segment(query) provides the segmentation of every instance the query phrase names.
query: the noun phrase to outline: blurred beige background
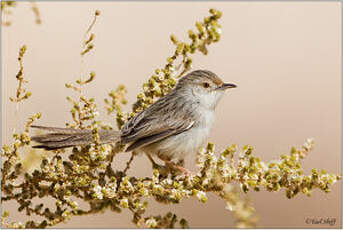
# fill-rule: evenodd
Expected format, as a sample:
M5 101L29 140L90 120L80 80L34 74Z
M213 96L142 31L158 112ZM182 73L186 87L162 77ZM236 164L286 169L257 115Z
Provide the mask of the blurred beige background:
M13 22L11 26L2 28L2 142L9 143L13 129L22 127L29 115L39 111L44 115L36 124L64 126L66 121L72 121L69 113L70 105L64 98L72 93L63 85L78 78L81 70L80 52L82 38L97 8L102 12L95 27L95 50L85 59L86 71L96 71L96 81L87 88L87 95L96 97L105 120L114 124L115 120L104 115L103 99L110 90L123 83L127 85L129 103L134 102L143 82L152 74L154 69L164 65L167 56L172 53L174 48L169 39L171 32L180 38L186 38L187 30L194 27L194 23L207 15L209 7L214 7L224 12L221 21L223 33L221 41L210 46L208 56L195 55L193 69L203 68L212 70L226 81L236 83L239 87L229 92L217 108L217 119L210 138L215 143L218 151L233 143L240 145L250 144L255 147L255 153L266 161L278 158L281 153L287 153L293 145L299 146L309 137L315 138L316 144L315 149L303 162L306 174L313 168L325 169L333 173L341 173L341 87L341 3L336 2L125 2L37 2L42 18L42 24L37 26L29 3L20 3L9 18ZM332 186L332 192L328 194L315 190L311 199L301 194L290 200L286 198L284 191L273 193L263 191L248 193L260 217L258 227L271 228L282 227L341 228L341 182ZM180 205L167 206L151 201L150 214L163 214L170 210L187 219L192 227L225 228L234 227L234 222L230 212L224 209L225 203L211 193L206 206L195 199L184 200ZM61 228L132 228L130 212L125 211L120 214L107 211L102 215L75 217L67 223L55 226ZM15 77L18 70L17 53L21 44L26 44L28 49L24 59L24 77L30 81L24 86L33 91L32 98L20 106L19 113L15 116L15 106L7 100L9 96L13 96L17 85ZM130 173L138 176L151 174L150 164L145 157L136 158ZM309 225L305 223L306 218L336 218L336 225ZM189 169L195 169L194 156L189 156L186 165ZM3 209L17 210L13 203L5 203ZM127 159L129 155L121 154L118 159L119 165Z

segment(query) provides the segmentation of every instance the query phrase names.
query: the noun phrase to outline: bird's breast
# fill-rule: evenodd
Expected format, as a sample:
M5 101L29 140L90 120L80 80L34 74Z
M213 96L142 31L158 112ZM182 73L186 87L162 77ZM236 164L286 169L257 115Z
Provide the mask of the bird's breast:
M214 112L208 111L203 111L198 114L198 119L190 129L179 134L174 135L157 142L145 147L145 151L158 155L162 155L171 159L183 159L188 154L195 154L199 149L205 145L209 136L215 117Z

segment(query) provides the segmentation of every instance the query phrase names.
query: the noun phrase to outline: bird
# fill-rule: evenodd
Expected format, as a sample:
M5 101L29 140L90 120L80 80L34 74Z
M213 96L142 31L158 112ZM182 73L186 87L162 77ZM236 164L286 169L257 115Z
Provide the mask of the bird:
M121 144L128 145L124 152L145 153L154 166L156 164L152 156L157 157L168 165L173 167L185 173L189 173L189 171L173 161L183 162L186 155L197 153L201 147L205 145L208 138L215 119L215 109L227 89L236 88L237 85L230 83L225 83L214 73L208 70L196 70L187 74L179 79L175 87L166 95L160 98L146 109L136 115L126 122L120 131L100 129L98 132L100 139L100 144L104 144L120 142ZM46 150L53 150L77 146L90 144L94 142L92 130L82 129L49 127L32 125L31 127L49 131L50 133L31 137L30 139L40 144L32 147L34 148L42 148Z

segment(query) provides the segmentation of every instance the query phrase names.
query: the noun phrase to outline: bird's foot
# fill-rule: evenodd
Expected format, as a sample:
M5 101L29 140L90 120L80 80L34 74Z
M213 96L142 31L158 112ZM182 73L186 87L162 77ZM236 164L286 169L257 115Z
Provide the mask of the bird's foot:
M186 176L190 176L194 174L194 173L187 169L181 166L177 165L175 165L175 169L176 168L180 171Z
M167 167L171 169L171 171L175 170L175 169L183 174L180 176L190 176L194 175L194 173L184 167L173 162L168 160L164 160L165 163Z

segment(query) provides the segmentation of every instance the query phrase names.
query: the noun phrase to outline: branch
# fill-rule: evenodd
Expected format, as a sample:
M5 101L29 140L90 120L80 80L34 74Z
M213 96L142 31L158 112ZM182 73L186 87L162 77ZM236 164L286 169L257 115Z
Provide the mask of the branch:
M36 114L29 118L23 132L13 134L13 144L2 146L2 179L1 183L2 197L1 202L16 201L20 212L25 211L27 215L37 215L43 220L37 222L30 220L23 224L19 222L7 224L5 220L9 213L5 211L1 222L8 227L45 228L66 221L75 216L96 214L107 209L117 213L126 208L132 213L132 221L137 227L164 228L172 228L178 224L181 228L188 227L188 222L172 213L164 215L144 216L149 206L149 200L153 199L164 204L179 204L184 199L194 197L202 203L208 202L207 193L212 192L222 199L226 205L226 209L232 212L236 220L237 227L256 227L257 216L248 199L242 199L241 192L247 193L251 190L257 191L264 189L271 192L285 190L287 198L292 198L301 192L309 197L315 188L329 193L331 185L342 179L340 175L331 174L313 168L311 175L304 175L301 162L313 148L313 140L309 139L299 148L292 148L289 155L281 155L280 159L269 162L264 162L253 154L253 148L247 145L240 149L235 145L231 145L217 157L212 142L199 152L197 162L198 169L195 175L179 176L154 169L152 177L127 176L126 172L134 159L133 154L123 172L112 166L115 156L124 150L124 146L119 143L101 145L99 141L98 128L113 128L105 125L97 119L98 113L95 99L84 96L81 87L93 82L96 73L91 72L86 80L80 79L76 80L76 85L66 84L66 88L71 88L79 94L77 99L67 98L73 105L71 112L74 123L66 126L92 130L94 142L90 145L73 148L71 154L62 150L50 152L42 156L39 168L30 173L25 171L20 156L25 147L30 146L29 127L41 114ZM221 16L219 11L211 9L210 15L201 22L196 22L197 32L189 31L190 43L180 42L172 35L171 39L176 47L174 54L169 57L164 68L156 70L154 75L143 85L143 92L139 93L130 114L123 111L121 106L127 102L124 96L126 89L121 86L116 90L110 92L109 97L105 102L109 113L115 112L119 129L128 119L149 106L158 98L168 93L175 85L177 79L185 74L191 67L192 60L189 56L197 51L207 55L207 46L220 40L220 30L218 21ZM96 12L82 43L81 60L90 51L89 46L94 39L94 33L88 36L100 12ZM46 203L33 204L32 199L46 197L55 201L54 208L48 208ZM89 207L81 208L77 201L81 201ZM18 80L22 79L22 65L18 75ZM20 61L25 51L24 48L19 55Z

